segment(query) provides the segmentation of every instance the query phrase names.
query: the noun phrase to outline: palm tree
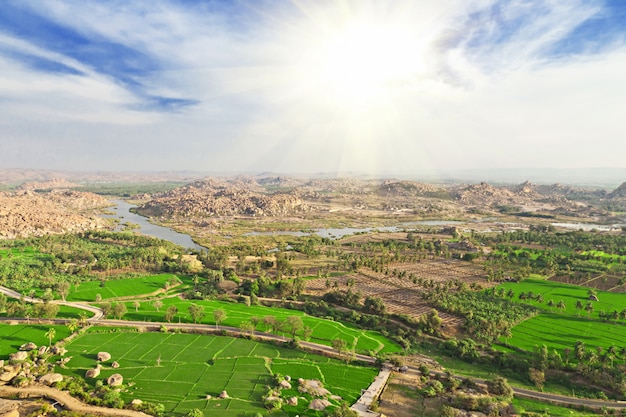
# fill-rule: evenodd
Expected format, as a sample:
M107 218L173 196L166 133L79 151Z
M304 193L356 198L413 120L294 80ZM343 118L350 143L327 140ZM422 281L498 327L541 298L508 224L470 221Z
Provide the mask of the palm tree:
M557 308L562 312L566 309L566 305L564 301L563 300L559 300L559 302L557 304Z
M512 333L511 328L508 326L504 328L502 333L502 337L504 337L505 341L505 342L508 346L508 339L512 337L513 336Z
M74 318L75 319L71 319L67 324L67 326L71 333L72 333L79 327L78 320Z
M583 305L581 301L579 300L577 300L576 305L575 307L578 311L577 315L580 316L580 311L583 310Z
M588 313L588 319L593 312L594 311L594 307L591 301L588 301L585 306L585 311Z
M51 342L52 340L56 335L56 329L51 327L45 334L45 338L46 336L49 340L49 346L51 346Z

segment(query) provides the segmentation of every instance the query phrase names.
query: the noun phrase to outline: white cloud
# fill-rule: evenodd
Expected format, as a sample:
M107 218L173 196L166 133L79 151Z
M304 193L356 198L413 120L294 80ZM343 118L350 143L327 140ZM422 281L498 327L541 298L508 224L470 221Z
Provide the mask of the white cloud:
M626 49L619 43L606 52L588 56L551 58L545 53L579 24L601 12L599 1L516 0L501 4L497 18L483 11L499 2L495 0L468 1L324 2L265 3L259 11L245 6L239 17L225 15L222 9L186 8L171 2L85 2L56 0L42 3L31 1L31 8L86 36L110 41L144 53L158 64L153 72L135 75L143 85L139 92L89 64L8 36L0 37L0 44L66 64L83 72L84 76L42 73L0 56L0 81L2 120L13 138L24 137L41 147L49 137L50 141L72 143L67 149L73 160L90 161L94 168L179 169L310 171L349 170L379 172L443 167L580 166L624 166L625 134L620 112L626 105ZM320 63L313 51L354 20L407 27L406 54L419 54L424 65L384 85L368 98L342 98L318 75ZM143 94L200 100L199 104L176 114L134 111L132 106L141 104ZM99 143L122 144L134 157L110 154L80 138L90 138ZM37 154L29 164L46 165L45 155ZM0 157L5 164L12 160Z

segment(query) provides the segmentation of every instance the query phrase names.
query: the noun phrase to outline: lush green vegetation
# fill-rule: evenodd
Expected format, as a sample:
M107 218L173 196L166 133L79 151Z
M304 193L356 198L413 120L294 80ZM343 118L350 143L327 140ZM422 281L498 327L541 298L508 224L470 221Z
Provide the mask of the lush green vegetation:
M179 281L178 276L171 274L159 274L119 280L99 281L90 281L78 284L77 283L72 286L66 299L69 301L96 301L98 297L102 300L113 298L119 298L146 295L168 288Z
M534 305L543 310L542 314L520 323L512 329L512 336L506 339L509 345L532 351L537 344L544 344L550 349L555 349L560 352L567 348L573 349L577 341L582 341L586 346L595 348L599 346L606 349L611 346L626 347L626 297L622 294L593 290L599 301L590 300L589 290L583 287L544 280L528 280L517 283L503 283L493 293L510 299L513 303ZM614 312L618 313L612 319Z
M574 279L587 277L591 274L600 274L607 273L619 275L626 274L626 248L626 234L608 234L578 231L562 233L556 233L549 227L536 227L529 231L519 231L490 235L472 234L473 238L491 246L495 249L489 256L490 273L495 279L502 278L507 274L515 276L526 275L530 272L543 273L547 275L562 274L570 276Z
M101 195L125 197L132 197L138 194L151 194L170 191L176 188L186 184L185 182L166 181L162 182L136 183L100 183L86 184L80 187L75 188L75 190L80 191L92 192Z
M168 321L179 322L194 322L189 310L190 306L194 305L201 306L205 314L197 321L204 324L215 324L214 310L221 309L225 311L226 317L219 325L243 328L248 328L247 323L251 324L259 331L266 331L283 335L287 338L292 337L293 328L285 325L288 317L297 317L301 319L302 327L298 328L295 333L297 337L304 338L305 327L310 329L310 341L330 346L333 340L339 338L348 342L348 346L361 353L388 353L397 352L401 350L397 344L375 331L359 329L347 324L326 319L310 316L300 311L273 307L258 306L214 300L182 300L175 297L159 300L155 305L155 300L147 301L140 301L137 306L134 302L126 302L127 313L123 317L129 320L154 321L166 321L167 309L176 306L176 314Z
M493 294L500 298L505 297L514 302L532 305L540 308L545 311L557 311L564 316L580 316L601 320L600 313L609 313L615 311L619 313L626 307L626 299L625 294L594 290L580 286L539 279L527 279L520 282L509 282L499 285ZM591 301L594 310L586 311L585 307ZM560 309L556 306L560 300L564 301L565 307ZM591 294L596 294L598 301L589 299ZM582 308L575 307L580 301ZM549 306L550 300L554 302L554 306Z
M562 417L595 417L599 415L591 412L580 411L570 408L557 406L547 403L527 399L515 398L512 402L518 413L522 416L530 416L534 415L539 416Z
M58 292L59 285L64 282L77 283L85 281L106 279L112 274L119 276L124 274L143 273L151 271L179 272L188 266L179 255L183 253L182 249L169 242L127 232L116 232L93 231L77 235L60 235L4 242L0 258L0 284L22 292L37 291L45 291Z
M18 325L0 324L0 359L8 359L9 354L18 350L21 345L30 342L34 342L37 346L48 345L50 341L46 335L50 328L55 328L55 335L52 340L53 343L66 337L70 334L70 330L65 326L55 326L36 324L35 323L28 325Z
M70 301L97 302L111 318L154 322L183 322L236 327L251 335L253 330L275 333L296 346L299 340L306 340L351 351L382 356L414 347L443 361L447 369L467 375L485 376L506 375L513 383L555 391L593 396L623 396L626 392L626 300L622 295L535 278L548 276L571 282L608 282L606 288L617 288L625 282L626 238L613 234L581 232L555 233L552 229L533 226L532 231L464 236L455 230L447 232L453 239L430 238L418 231L407 233L406 239L358 240L343 243L313 236L278 239L272 252L261 240L240 241L191 256L169 243L128 233L95 232L6 242L0 250L0 283L48 301L29 306L22 302L1 300L0 311L23 317L81 317L80 313L65 306L55 313L52 299L65 298ZM298 372L305 377L317 375L329 384L336 375L360 371L337 361L322 367L281 346L271 353L258 354L265 348L231 342L216 350L195 339L175 343L174 336L131 333L88 334L78 339L88 341L71 373L81 375L93 360L86 351L106 346L128 364L128 376L143 381L123 394L127 400L148 393L147 399L166 404L167 409L181 415L193 408L255 414L250 401L260 405L274 374ZM401 315L389 316L381 297L362 295L350 275L340 287L343 275L365 271L380 275L381 280L410 282L421 302L431 310L419 319ZM497 287L483 291L478 280L465 280L461 273L440 281L437 276L421 276L413 266L425 260L457 258L483 266L487 280L503 282ZM442 321L436 310L465 318L463 333L456 339L434 341L442 336ZM305 296L308 278L327 278L325 295L318 297ZM346 399L352 399L357 382L348 378L333 388ZM465 253L446 243L460 244L468 240L475 245L489 245L491 250ZM214 370L218 375L249 374L243 382L234 377L218 387L208 376ZM216 395L221 386L238 394L229 400L207 401L206 395ZM204 351L210 352L186 364L179 352ZM274 298L284 308L259 306L261 297ZM574 374L595 385L581 388L570 383ZM170 371L154 365L155 361L172 363ZM285 407L290 414L302 413L302 409ZM171 382L171 390L163 389L163 381ZM184 373L192 376L190 382L181 377ZM142 344L155 348L143 352ZM423 339L422 332L436 337Z
M60 369L64 374L83 377L87 369L96 366L96 354L101 351L110 352L112 360L104 363L99 379L104 379L114 373L123 374L125 388L122 392L122 398L128 401L137 398L163 404L166 411L180 417L195 407L203 410L207 416L235 416L254 415L258 412L265 412L262 399L275 375L291 375L293 388L282 390L281 397L301 396L298 406L285 406L283 411L272 414L278 416L303 414L312 396L297 392L297 378L321 380L329 391L352 403L360 394L361 389L367 387L377 373L376 369L349 365L336 360L275 345L243 339L192 334L162 333L131 333L97 328L74 340L66 346L73 358L68 364L68 369ZM224 399L217 398L223 390L227 391L230 398ZM112 361L117 361L121 366L117 369L111 368Z

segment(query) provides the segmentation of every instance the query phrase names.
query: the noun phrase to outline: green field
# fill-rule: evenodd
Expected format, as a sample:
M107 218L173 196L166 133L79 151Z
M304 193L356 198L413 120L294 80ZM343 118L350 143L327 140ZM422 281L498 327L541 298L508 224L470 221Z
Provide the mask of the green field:
M103 300L115 298L144 295L153 293L164 288L166 282L178 278L172 274L160 274L136 278L130 278L118 280L110 280L105 282L103 286L100 281L92 281L81 283L78 285L73 285L70 290L67 301L85 301L92 302L96 300L97 295L100 295Z
M553 417L596 417L602 414L598 414L590 412L580 411L573 409L554 405L547 403L526 399L515 398L513 400L513 404L518 413L535 413L542 415Z
M528 280L517 283L505 283L497 288L503 288L507 291L512 288L515 294L511 301L523 302L543 308L544 312L515 326L512 331L513 337L508 340L509 344L532 352L534 346L544 344L551 349L556 349L561 352L565 348L573 348L577 340L584 342L587 347L594 347L601 346L605 348L614 345L620 348L626 345L626 323L622 320L608 322L599 320L599 312L621 311L626 308L626 298L623 294L598 291L597 295L600 301L592 301L595 310L590 314L583 310L576 309L576 304L579 300L584 306L589 300L587 288L543 280ZM519 300L518 295L522 292L529 293L541 294L544 300L542 303ZM550 299L557 303L562 299L567 307L561 312L555 307L550 308L547 304Z
M66 347L73 358L68 364L69 369L58 369L62 373L83 377L87 369L96 366L96 354L100 351L108 351L112 356L111 361L105 362L99 379L104 379L114 373L123 374L126 389L122 392L124 399L131 400L135 398L164 404L167 412L179 416L183 415L192 408L200 408L209 416L249 416L266 411L261 402L261 398L270 382L272 374L291 375L294 388L281 392L284 397L296 396L301 397L298 406L284 407L285 411L271 414L276 416L313 415L306 408L311 398L296 391L297 378L321 380L329 391L351 403L357 399L362 388L366 388L372 381L377 373L376 369L349 365L334 359L250 340L217 336L171 333L144 333L112 331L98 327L71 342ZM225 389L231 398L222 400L216 397ZM120 363L118 370L111 368L112 360ZM213 398L206 400L208 394Z
M49 341L45 334L51 328L55 328L56 336L52 339L52 343L68 336L70 333L68 328L64 326L59 326L41 325L33 323L29 325L20 325L0 324L0 359L8 359L9 354L17 351L22 344L32 342L39 346L44 345L48 345Z
M354 346L359 353L390 353L402 351L398 345L378 332L359 329L347 324L326 319L310 316L300 311L274 307L256 306L249 306L239 303L232 303L214 300L205 300L183 301L176 297L162 299L163 305L158 312L150 300L141 302L137 312L132 302L127 303L128 313L123 317L128 320L151 321L165 321L164 317L167 306L176 305L179 312L173 321L178 322L193 322L187 310L192 303L203 306L206 313L202 321L205 324L214 324L213 311L218 308L225 310L227 318L220 324L225 326L240 327L241 323L254 317L274 316L278 320L283 320L289 316L300 316L305 326L309 326L313 331L310 341L330 346L333 339L340 338L347 341L349 347ZM256 330L267 331L268 327L260 323ZM302 331L296 335L302 336ZM286 337L291 336L285 332Z

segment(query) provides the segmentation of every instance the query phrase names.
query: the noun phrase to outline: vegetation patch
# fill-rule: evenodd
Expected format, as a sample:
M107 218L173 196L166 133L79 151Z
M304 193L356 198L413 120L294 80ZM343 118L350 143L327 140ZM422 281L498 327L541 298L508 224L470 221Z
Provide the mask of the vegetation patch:
M90 281L72 285L67 301L95 301L99 298L103 300L114 298L128 297L154 293L167 287L178 281L178 277L172 274L160 274L134 278L130 278L121 280L97 281Z
M0 324L0 359L8 359L9 354L18 350L20 346L31 341L38 346L47 345L51 342L47 334L51 328L54 329L54 337L52 337L52 343L63 338L67 337L70 333L69 329L65 326L55 326L34 324L26 325L20 325Z
M600 291L591 291L587 288L550 281L529 279L518 283L504 283L495 290L514 302L534 305L542 309L542 313L513 327L511 337L503 340L514 346L530 351L538 344L544 344L550 349L556 349L560 352L567 348L572 350L578 340L585 343L587 347L609 348L611 345L621 347L626 346L626 314L621 314L626 308L626 297L622 294ZM599 301L591 300L592 295Z

